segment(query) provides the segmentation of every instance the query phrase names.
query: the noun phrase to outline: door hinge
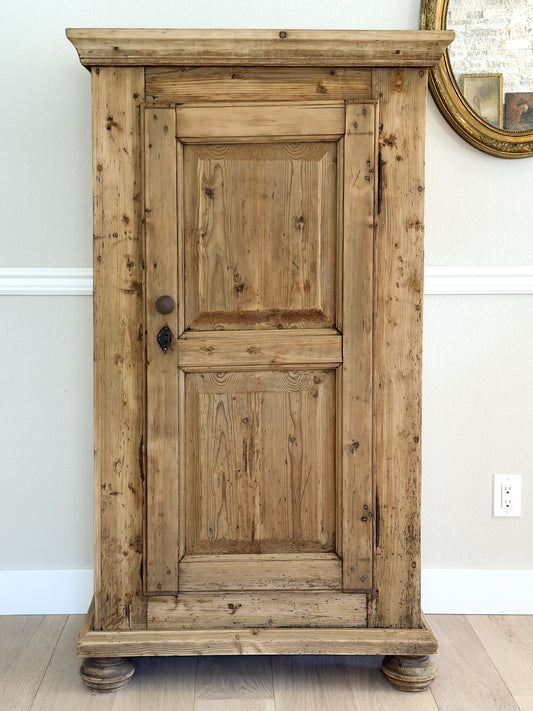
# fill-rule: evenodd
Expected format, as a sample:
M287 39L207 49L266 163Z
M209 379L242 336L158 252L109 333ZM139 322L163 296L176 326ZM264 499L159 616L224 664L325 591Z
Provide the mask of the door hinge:
M381 152L378 153L377 172L377 214L379 215L381 210L382 194L382 170L383 164L382 159Z

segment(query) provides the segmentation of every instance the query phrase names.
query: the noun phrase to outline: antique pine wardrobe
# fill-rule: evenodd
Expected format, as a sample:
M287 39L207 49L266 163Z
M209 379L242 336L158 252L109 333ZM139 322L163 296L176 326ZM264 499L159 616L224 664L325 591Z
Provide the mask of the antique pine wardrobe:
M134 672L132 657L158 655L252 654L380 654L387 677L397 687L414 691L429 685L436 669L428 657L438 646L420 610L420 505L421 353L423 274L424 137L427 69L439 60L453 32L107 30L75 29L66 32L92 76L94 198L95 596L77 647L86 684L103 692L124 685Z

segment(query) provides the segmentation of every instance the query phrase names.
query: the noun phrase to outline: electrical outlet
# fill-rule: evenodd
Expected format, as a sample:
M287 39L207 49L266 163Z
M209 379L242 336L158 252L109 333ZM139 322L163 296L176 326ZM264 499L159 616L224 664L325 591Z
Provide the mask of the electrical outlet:
M519 517L521 514L521 475L494 475L493 480L493 517Z

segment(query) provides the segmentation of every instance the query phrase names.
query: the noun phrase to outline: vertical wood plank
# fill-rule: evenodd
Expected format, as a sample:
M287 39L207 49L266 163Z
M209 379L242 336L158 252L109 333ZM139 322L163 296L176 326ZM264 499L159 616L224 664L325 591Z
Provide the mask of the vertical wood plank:
M176 340L178 333L178 279L175 110L168 108L146 108L144 114L145 142L144 148L146 251L146 322L147 326L146 393L147 403L146 440L146 591L154 593L177 592L178 588L178 464L178 381ZM176 305L171 314L161 314L156 309L156 300L163 295L170 295ZM171 328L172 346L164 353L157 342L157 335L164 326Z
M374 511L373 497L372 386L373 254L376 151L377 107L375 103L359 103L347 102L344 163L344 260L343 301L342 430L342 461L343 481L342 496L343 518L342 525L343 587L345 591L370 590L372 586Z
M368 625L381 627L416 628L420 627L420 541L421 403L423 252L424 148L427 71L419 68L373 69L373 97L380 102L382 174L382 200L376 244L375 391L376 492L379 516L376 554L375 584L377 600Z
M143 403L144 381L141 220L141 159L140 108L144 92L144 73L142 68L94 67L92 71L93 123L94 255L94 352L95 446L95 629L139 629L145 626L146 611L142 593L143 515Z

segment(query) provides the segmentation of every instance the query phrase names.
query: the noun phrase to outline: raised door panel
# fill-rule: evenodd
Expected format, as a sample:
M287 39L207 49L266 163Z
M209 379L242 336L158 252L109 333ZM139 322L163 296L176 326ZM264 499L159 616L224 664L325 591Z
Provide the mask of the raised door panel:
M147 530L145 542L146 593L178 596L229 591L331 591L338 595L371 590L374 546L372 386L373 253L377 103L333 102L189 106L145 111L146 307L148 339L147 376ZM177 302L177 311L164 317L153 309L160 293L170 293ZM165 353L157 345L157 333L166 325L173 337Z
M319 143L266 143L199 145L184 145L185 295L185 327L193 330L314 327L331 327L335 325L335 295L337 142Z
M335 548L335 371L305 370L283 372L245 372L195 373L186 375L187 446L188 450L186 478L186 554L333 552Z

